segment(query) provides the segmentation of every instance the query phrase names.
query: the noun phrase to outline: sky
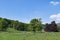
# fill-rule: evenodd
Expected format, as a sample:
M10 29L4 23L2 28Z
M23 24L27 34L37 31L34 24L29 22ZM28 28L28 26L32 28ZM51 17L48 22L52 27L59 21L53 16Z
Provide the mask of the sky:
M59 22L60 22L60 0L0 0L0 17L9 19L13 20L17 20L22 22L29 23L31 19L36 18L41 18L42 19L42 23L49 23L54 20L54 21Z

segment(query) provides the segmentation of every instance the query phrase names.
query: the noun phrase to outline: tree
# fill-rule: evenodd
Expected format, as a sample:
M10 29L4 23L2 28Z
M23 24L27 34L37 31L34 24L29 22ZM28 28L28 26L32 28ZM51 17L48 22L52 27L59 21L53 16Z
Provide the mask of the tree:
M46 24L45 32L46 31L47 32L58 32L57 25L54 20L53 22L52 20L51 24Z
M25 23L24 23L16 21L14 24L15 25L15 29L19 30L20 31L26 31L28 29L26 28L27 24Z
M24 31L25 31L25 27L24 23L20 23L18 27L17 26L17 30Z
M1 29L0 30L5 31L7 30L8 26L8 22L6 20L2 19L0 19L0 27Z
M43 26L41 21L41 17L40 19L39 17L38 22L39 20L38 25L38 31L42 31L43 27L41 26Z
M30 22L30 24L32 28L32 29L35 33L37 30L41 31L42 30L42 26L41 19L32 19Z
M57 25L54 20L53 22L52 20L51 25L51 30L54 32L58 32Z

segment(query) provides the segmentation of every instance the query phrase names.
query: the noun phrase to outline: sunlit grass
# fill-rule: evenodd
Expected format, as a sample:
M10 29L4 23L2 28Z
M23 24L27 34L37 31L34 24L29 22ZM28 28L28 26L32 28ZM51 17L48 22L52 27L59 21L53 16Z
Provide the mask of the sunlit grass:
M60 40L60 32L56 32L58 33L54 32L55 33L51 32L42 32L44 33L36 32L37 33L31 32L22 32L22 31L18 33L13 32L9 33L11 32L0 32L0 40Z

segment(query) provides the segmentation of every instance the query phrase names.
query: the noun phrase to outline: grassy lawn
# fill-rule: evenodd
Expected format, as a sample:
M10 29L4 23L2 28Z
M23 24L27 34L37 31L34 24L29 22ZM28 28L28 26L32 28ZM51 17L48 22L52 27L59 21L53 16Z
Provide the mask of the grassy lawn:
M16 32L18 33L14 32L15 33L9 32L0 32L0 40L60 40L60 32L56 32L58 33L54 32L54 33L52 32L48 33L50 32L46 33L48 32L41 33L37 32L35 34L32 32Z

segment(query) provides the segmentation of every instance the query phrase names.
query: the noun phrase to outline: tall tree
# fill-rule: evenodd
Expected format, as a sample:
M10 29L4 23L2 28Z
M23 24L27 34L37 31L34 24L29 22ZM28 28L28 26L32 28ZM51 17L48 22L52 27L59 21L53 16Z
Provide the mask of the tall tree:
M30 24L34 32L38 30L42 30L42 26L41 19L32 19L30 22Z
M5 31L7 30L8 26L8 22L6 20L2 19L0 19L0 27L1 29L0 30Z

